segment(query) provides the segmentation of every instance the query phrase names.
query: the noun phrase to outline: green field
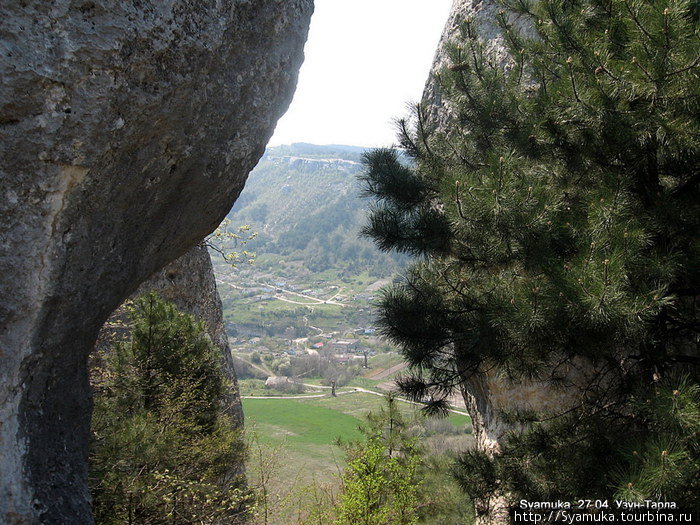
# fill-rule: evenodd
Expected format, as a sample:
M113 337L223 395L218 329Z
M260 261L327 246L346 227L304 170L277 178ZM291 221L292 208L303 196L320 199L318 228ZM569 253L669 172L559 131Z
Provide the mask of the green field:
M261 472L260 465L264 465L263 471L271 475L266 489L272 494L269 525L295 523L293 514L300 503L312 501L315 490L337 492L340 473L345 465L343 448L335 444L338 438L347 441L364 439L358 428L369 411L379 411L385 402L383 397L366 393L353 393L332 397L297 399L243 399L246 429L251 442L247 476L252 487L258 486ZM469 417L451 413L442 424L441 434L429 433L418 439L429 448L433 440L443 446L463 448L471 442ZM399 406L409 426L419 429L431 428L421 416L419 407L400 401Z
M247 424L252 424L260 431L263 426L269 428L273 432L264 432L265 438L286 443L288 447L297 450L305 449L311 451L317 446L332 445L336 438L341 437L348 439L359 439L361 435L357 428L361 421L357 418L330 407L313 405L310 400L264 399L244 399L243 403Z
M339 396L335 398L331 397L304 399L294 400L300 404L305 405L310 405L336 411L346 415L352 416L362 422L367 413L371 411L377 411L386 404L383 397L364 393L357 393ZM421 410L418 406L399 400L399 406L405 419L410 422L411 421L422 418ZM470 420L468 416L450 413L447 419L454 427L463 428L469 424Z
M247 427L258 435L260 441L273 448L283 449L288 458L286 469L305 471L310 463L319 470L315 474L333 473L342 451L335 443L338 438L347 441L359 439L363 437L358 428L363 422L366 415L371 411L377 411L385 404L382 397L364 393L354 393L333 397L310 398L304 399L243 399L243 405ZM419 425L422 419L419 407L400 401L399 405L406 421ZM453 428L452 432L464 434L468 428L470 421L467 416L451 414L446 418ZM294 477L308 478L310 473L296 472Z
M319 444L332 444L337 436L348 440L362 437L357 428L369 411L378 411L384 404L384 397L363 393L354 393L333 397L298 399L244 399L243 403L246 419L246 425L267 426L282 429L277 434L289 443L304 444L308 443ZM399 400L399 405L406 420L411 421L421 417L420 407ZM450 413L446 419L455 427L464 429L471 421L468 416Z
M247 433L251 441L247 468L249 483L254 487L260 488L260 474L271 476L265 490L270 494L269 525L279 525L295 522L291 514L300 505L308 504L310 493L316 487L333 487L327 490L335 490L339 479L338 474L344 467L344 451L334 443L337 438L352 439L362 438L358 428L361 420L337 410L291 399L243 399ZM260 465L264 465L261 473Z

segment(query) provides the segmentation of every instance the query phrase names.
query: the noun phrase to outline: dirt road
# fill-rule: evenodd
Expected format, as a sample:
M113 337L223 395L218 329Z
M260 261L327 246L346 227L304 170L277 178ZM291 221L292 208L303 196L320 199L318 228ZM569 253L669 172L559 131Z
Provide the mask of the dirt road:
M402 362L387 369L379 371L369 376L368 375L368 379L379 380L385 379L387 377L406 368L408 366L407 363Z

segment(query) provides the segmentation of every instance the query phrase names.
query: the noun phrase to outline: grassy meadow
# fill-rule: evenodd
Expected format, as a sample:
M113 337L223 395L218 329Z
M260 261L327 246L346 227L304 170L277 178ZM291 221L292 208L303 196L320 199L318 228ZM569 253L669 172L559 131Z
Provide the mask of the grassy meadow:
M384 404L384 397L367 393L358 392L336 396L288 399L243 399L246 427L250 442L248 476L251 486L259 486L264 481L269 499L269 525L299 523L299 508L307 508L320 498L333 498L338 489L341 472L345 465L343 449L337 444L339 439L343 441L361 440L363 436L358 428L370 411L378 411ZM470 421L467 416L452 414L441 420L426 420L416 406L400 401L399 406L405 419L426 448L436 453L467 448L471 444Z

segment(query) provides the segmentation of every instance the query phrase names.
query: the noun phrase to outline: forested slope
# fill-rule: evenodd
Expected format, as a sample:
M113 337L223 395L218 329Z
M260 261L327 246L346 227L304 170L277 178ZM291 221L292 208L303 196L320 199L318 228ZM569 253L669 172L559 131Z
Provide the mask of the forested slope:
M298 261L302 267L312 273L324 271L331 268L346 271L351 274L366 271L378 277L388 276L396 269L402 257L380 253L369 240L359 237L359 232L365 219L366 209L369 203L361 197L357 177L362 171L361 156L364 149L350 146L321 146L299 143L288 146L281 146L269 148L249 177L246 187L228 217L235 226L249 224L258 235L247 247L258 255L264 268L268 256L283 256L287 262Z

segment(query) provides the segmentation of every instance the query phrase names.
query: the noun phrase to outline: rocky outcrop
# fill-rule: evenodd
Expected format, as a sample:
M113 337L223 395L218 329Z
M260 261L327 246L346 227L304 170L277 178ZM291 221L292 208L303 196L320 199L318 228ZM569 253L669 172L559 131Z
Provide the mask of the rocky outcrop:
M466 20L472 20L476 26L480 37L485 43L488 50L507 68L509 64L508 56L503 40L503 36L497 23L498 12L503 9L499 2L494 0L453 0L453 4L436 51L430 73L422 97L422 101L428 112L431 124L444 130L448 125L450 111L448 103L442 97L437 76L442 69L450 64L448 47L460 36L461 28ZM509 21L527 35L532 35L534 31L528 26L526 21L510 14Z
M594 383L599 380L598 387L602 387L605 375L587 361L562 359L558 361L552 358L550 370L558 381L536 380L511 381L493 365L483 364L476 372L462 378L461 391L467 410L471 416L473 432L476 447L490 455L499 454L504 440L509 432L518 428L506 414L535 412L549 415L565 413L568 409L586 401L586 396L595 393ZM510 509L514 502L511 494L497 491L488 498L474 500L477 513L477 525L502 525L511 523Z
M91 523L86 457L91 406L86 361L102 322L147 277L181 255L212 231L230 208L293 94L312 8L312 0L178 0L121 2L114 0L27 2L17 0L0 4L0 237L0 422L0 521L4 523Z
M437 77L441 70L449 65L449 56L447 48L460 35L460 26L466 19L478 17L481 33L485 40L489 40L497 44L500 39L500 34L495 24L495 18L497 3L492 0L479 1L473 0L453 0L453 4L436 51L430 73L423 92L422 101L430 115L431 124L444 128L448 123L449 109L440 92L439 82Z

